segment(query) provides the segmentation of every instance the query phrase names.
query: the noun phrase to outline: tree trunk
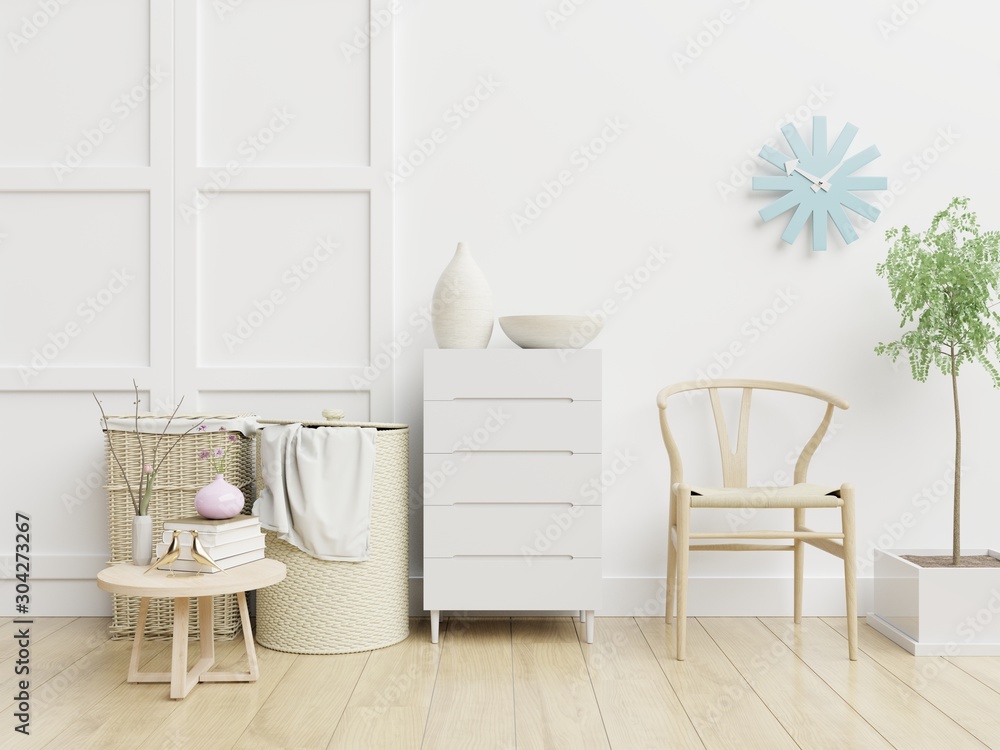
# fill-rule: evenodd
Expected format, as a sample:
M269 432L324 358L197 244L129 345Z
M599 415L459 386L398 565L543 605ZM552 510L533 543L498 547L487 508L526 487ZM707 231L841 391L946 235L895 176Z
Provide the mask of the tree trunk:
M955 364L955 348L951 345L951 368L955 422L955 467L953 517L953 565L959 566L961 549L960 544L960 502L961 480L961 422L957 383L957 374Z

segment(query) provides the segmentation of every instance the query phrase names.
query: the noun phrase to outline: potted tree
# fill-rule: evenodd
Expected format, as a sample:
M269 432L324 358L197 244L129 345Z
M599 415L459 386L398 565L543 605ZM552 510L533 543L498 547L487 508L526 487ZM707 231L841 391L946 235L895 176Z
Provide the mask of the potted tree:
M885 261L877 266L877 274L886 279L905 332L898 340L877 345L875 353L896 359L905 353L914 379L924 383L934 367L951 379L955 438L952 550L877 550L875 558L875 611L868 623L916 655L946 654L1000 655L1000 554L991 550L962 550L961 545L961 493L962 431L958 376L963 365L981 365L996 387L1000 387L1000 371L995 360L1000 344L1000 317L995 310L1000 279L1000 233L981 231L975 214L968 209L968 198L954 198L946 209L936 214L926 232L914 232L907 226L887 231L886 239L891 245Z

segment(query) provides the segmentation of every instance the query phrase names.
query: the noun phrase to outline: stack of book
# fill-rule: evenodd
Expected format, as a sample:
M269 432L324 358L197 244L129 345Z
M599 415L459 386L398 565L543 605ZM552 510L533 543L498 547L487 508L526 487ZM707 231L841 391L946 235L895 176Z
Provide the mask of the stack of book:
M192 555L192 531L197 531L199 541L204 550L221 569L229 569L264 558L265 536L261 529L258 517L241 515L233 518L216 520L193 516L164 522L162 542L157 544L156 553L158 560L165 554L176 530L180 530L180 557L168 566L172 571L214 573L220 571L195 561ZM163 563L158 569L167 571L168 565Z

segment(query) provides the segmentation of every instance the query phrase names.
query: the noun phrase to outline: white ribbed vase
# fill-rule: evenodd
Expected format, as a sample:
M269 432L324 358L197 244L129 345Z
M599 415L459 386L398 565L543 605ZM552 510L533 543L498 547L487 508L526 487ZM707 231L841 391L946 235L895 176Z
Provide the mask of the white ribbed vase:
M132 560L134 565L141 566L150 566L153 551L152 534L152 518L148 515L135 515L132 519Z
M455 255L440 277L434 291L431 310L433 330L439 349L454 349L486 348L490 340L494 324L494 317L492 293L484 275L469 253L464 243L459 243Z

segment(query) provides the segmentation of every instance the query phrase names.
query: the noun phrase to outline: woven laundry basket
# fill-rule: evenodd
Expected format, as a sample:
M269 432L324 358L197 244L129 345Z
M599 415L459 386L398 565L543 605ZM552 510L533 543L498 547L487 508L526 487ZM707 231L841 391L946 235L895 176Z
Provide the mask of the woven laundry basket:
M241 432L195 431L182 436L167 434L158 448L161 457L178 437L180 442L160 465L148 510L153 522L153 544L161 537L164 520L195 515L194 497L198 490L213 480L215 473L208 461L199 458L200 452L220 443L220 436L238 435L239 439L230 446L225 473L226 480L241 490L247 502L243 512L248 513L255 495L254 486L255 438L244 436ZM132 484L142 468L142 455L134 430L108 429L105 433L109 532L111 564L132 563L132 521L134 511L123 473L109 450L112 444ZM112 639L130 639L134 637L139 608L140 598L114 594L112 619L110 630ZM214 597L213 622L216 639L233 639L241 630L237 595L232 594ZM171 640L173 635L173 600L153 597L149 603L144 638L148 640ZM160 436L159 431L140 432L141 447L150 456ZM198 608L192 605L189 624L189 637L199 638ZM215 419L239 419L233 416L186 415L178 418ZM166 424L168 416L140 415L142 421L152 419ZM113 421L122 418L108 416Z
M377 427L370 538L370 558L361 562L324 561L314 558L267 531L265 553L267 558L283 562L288 570L285 580L256 592L256 640L261 645L274 650L304 654L333 654L359 652L385 647L405 639L409 632L408 555L408 426L398 424L335 422L303 422L306 427ZM260 420L261 427L288 422ZM264 481L261 477L258 490L263 489ZM258 478L260 449L258 440Z

